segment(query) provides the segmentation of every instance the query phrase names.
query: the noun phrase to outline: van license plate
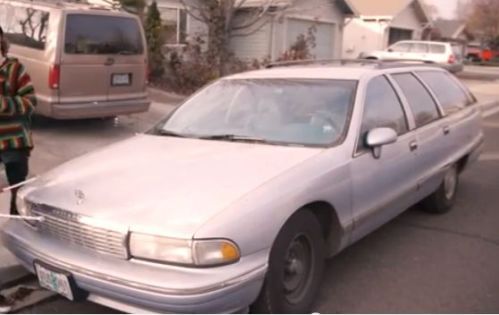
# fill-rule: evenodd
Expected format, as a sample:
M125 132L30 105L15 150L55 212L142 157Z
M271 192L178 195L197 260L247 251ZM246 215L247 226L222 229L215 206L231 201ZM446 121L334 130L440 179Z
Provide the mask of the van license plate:
M56 271L50 269L35 262L34 264L36 272L40 286L47 289L55 292L65 297L70 300L74 300L74 295L72 287L70 281L70 276L66 274Z
M130 79L131 75L129 74L113 74L112 77L112 85L115 86L125 86L130 85L131 81Z

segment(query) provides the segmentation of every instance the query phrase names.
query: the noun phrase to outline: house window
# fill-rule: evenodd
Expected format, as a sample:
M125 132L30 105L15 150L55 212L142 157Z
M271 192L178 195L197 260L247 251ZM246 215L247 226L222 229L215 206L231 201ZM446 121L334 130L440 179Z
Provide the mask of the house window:
M164 28L165 28L165 43L168 45L177 45L186 43L187 31L187 13L184 9L174 8L159 8Z

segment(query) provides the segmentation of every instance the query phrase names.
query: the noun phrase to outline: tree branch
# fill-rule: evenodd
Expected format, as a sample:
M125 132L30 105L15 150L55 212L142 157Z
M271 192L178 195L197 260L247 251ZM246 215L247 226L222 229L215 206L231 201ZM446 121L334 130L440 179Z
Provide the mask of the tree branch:
M264 26L266 26L269 22L268 20L264 20L263 23L254 29L250 31L243 33L239 33L231 34L231 37L246 37L254 34L261 30Z
M209 16L205 15L206 8L202 8L194 5L193 4L189 4L184 0L180 0L181 5L183 6L188 15L197 20L206 24L208 24L209 20ZM198 15L193 11L197 11Z

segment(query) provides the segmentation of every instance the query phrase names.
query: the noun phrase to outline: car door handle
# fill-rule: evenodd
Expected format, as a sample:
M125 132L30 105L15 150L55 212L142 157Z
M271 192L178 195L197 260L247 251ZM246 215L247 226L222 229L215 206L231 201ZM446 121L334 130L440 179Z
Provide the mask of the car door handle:
M107 66L110 66L114 64L115 62L114 58L111 57L107 58L107 59L104 64Z
M443 130L444 135L448 135L450 132L450 128L449 126L445 126L444 125Z
M411 151L413 151L417 150L419 146L417 141L412 141L411 143L410 141L409 147Z

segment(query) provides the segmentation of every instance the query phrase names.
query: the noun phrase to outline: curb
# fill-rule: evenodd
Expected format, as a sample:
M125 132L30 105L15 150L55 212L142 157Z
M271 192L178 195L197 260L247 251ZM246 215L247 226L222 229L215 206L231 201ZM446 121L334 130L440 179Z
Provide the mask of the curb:
M497 106L499 106L499 100L494 100L490 101L484 102L480 105L479 105L482 111L486 111L492 109Z
M0 274L2 274L2 278L0 282L0 291L20 284L26 281L33 279L35 276L22 266L23 265L17 264L19 265L13 265L9 267L0 269Z

